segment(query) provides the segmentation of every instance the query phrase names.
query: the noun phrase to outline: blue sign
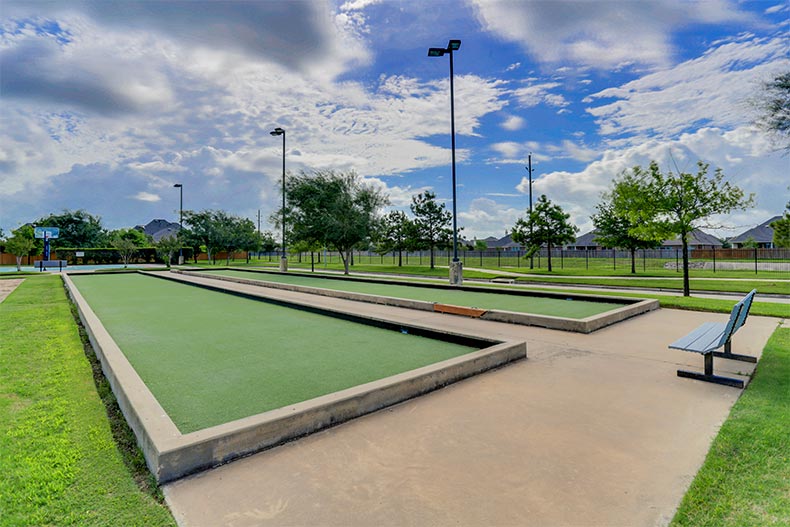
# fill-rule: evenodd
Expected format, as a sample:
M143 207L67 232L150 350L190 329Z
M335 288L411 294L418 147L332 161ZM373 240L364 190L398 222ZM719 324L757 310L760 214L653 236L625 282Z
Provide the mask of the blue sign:
M35 238L40 239L55 239L59 237L59 228L53 227L34 227L34 234Z

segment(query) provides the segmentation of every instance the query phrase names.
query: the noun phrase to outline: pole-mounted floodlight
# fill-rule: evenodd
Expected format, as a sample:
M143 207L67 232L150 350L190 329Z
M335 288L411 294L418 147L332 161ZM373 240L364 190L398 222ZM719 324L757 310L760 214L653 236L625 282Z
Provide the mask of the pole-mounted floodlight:
M286 212L285 208L286 206L285 167L285 146L286 132L282 127L277 127L269 133L273 136L282 136L283 143L282 166L282 252L280 266L280 270L283 271L287 270L286 241L286 227L285 218Z
M450 95L451 117L452 171L453 214L453 263L450 274L451 280L451 284L458 285L462 282L462 268L458 257L457 224L456 172L455 134L454 119L454 82L453 59L453 51L457 51L460 47L462 41L455 39L449 41L447 48L429 48L428 53L428 57L441 57L448 53L450 65ZM457 277L454 272L455 268L457 271Z
M179 237L181 236L181 232L183 228L183 184L177 183L172 186L175 188L179 188L180 197L179 220ZM183 248L181 245L179 248L179 265L183 265Z

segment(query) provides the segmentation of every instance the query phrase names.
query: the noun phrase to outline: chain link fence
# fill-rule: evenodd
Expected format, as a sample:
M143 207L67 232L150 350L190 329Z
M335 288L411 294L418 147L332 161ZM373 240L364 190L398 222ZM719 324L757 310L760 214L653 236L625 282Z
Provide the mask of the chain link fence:
M459 257L466 268L509 269L526 272L532 269L547 270L550 255L553 270L618 271L631 271L631 251L610 249L584 250L552 249L551 254L544 248L529 257L523 250L486 250L482 251L466 250L459 251ZM689 256L690 268L711 271L790 271L790 249L750 249L691 249ZM398 266L400 261L403 266L430 266L430 251L415 251L392 252L381 254L370 251L354 251L351 264L368 265ZM636 272L663 270L682 272L682 249L662 248L650 250L637 250L634 254L634 266ZM312 263L315 267L342 263L341 255L330 250L311 253L289 253L289 260L298 263ZM435 266L448 266L452 257L452 251L437 249L434 253ZM256 259L276 263L280 256L279 252L257 253Z

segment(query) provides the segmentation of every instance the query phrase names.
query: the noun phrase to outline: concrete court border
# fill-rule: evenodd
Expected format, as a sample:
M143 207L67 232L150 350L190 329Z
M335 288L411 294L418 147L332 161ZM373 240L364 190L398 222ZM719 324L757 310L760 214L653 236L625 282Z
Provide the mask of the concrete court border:
M88 335L90 342L129 426L134 432L149 469L159 483L165 483L199 471L218 466L238 458L258 452L421 395L477 374L526 358L526 342L506 342L435 330L425 327L396 324L400 328L413 329L415 334L448 340L485 342L492 345L464 355L288 406L186 434L181 433L140 377L67 274L62 274L64 283ZM323 309L325 315L361 320L367 317ZM371 318L370 324L377 325L379 321Z
M450 289L491 294L504 294L516 296L534 296L546 298L572 298L586 301L599 302L622 303L623 307L581 319L577 319L500 310L486 310L479 318L486 320L541 327L587 334L621 321L659 308L659 301L654 299L637 299L626 297L542 292L494 290L480 287L458 286L453 287L436 284L424 284L396 283L401 285L442 289ZM436 307L444 305L431 302L383 296L267 281L224 276L208 272L177 269L170 272L217 280L331 297L425 311L447 311ZM383 280L372 280L342 277L326 277L331 279L390 284L394 282ZM226 267L214 269L240 271L261 274L279 274L274 272ZM288 272L288 274L316 278L315 275ZM466 306L452 306L462 308Z

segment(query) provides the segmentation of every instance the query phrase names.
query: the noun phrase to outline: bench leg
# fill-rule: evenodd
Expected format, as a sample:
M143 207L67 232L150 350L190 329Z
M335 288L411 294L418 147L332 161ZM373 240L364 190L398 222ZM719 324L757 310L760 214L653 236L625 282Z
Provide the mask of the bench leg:
M745 362L753 363L757 363L757 358L752 356L745 355L739 354L733 354L731 351L731 342L729 341L725 343L724 352L712 352L712 355L716 357Z
M739 388L743 388L745 384L743 380L715 375L713 373L713 353L706 353L704 356L704 373L695 372L684 370L677 370L677 374L679 377L688 378L725 385Z

